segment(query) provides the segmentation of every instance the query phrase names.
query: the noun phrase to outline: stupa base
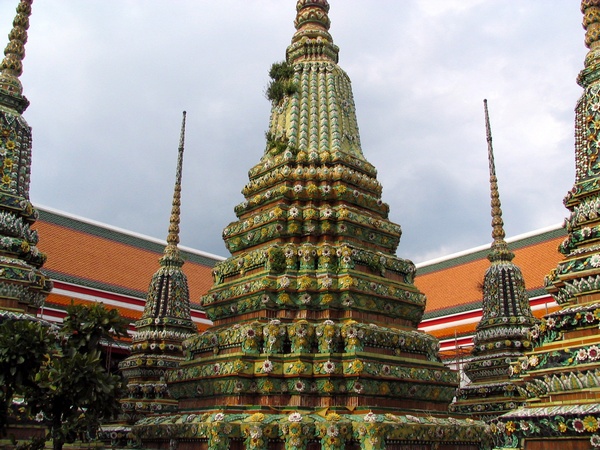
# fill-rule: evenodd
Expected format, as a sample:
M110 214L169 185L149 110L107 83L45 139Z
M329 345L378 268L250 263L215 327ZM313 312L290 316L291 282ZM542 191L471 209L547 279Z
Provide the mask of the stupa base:
M197 414L193 413L147 417L132 427L132 431L143 448L179 450L196 449L218 450L233 449L283 449L287 450L340 449L393 449L434 450L453 449L474 450L490 448L488 425L479 421L441 417L385 414L375 414L371 412L357 412L350 414L339 414L325 410L309 412L236 414L224 412Z

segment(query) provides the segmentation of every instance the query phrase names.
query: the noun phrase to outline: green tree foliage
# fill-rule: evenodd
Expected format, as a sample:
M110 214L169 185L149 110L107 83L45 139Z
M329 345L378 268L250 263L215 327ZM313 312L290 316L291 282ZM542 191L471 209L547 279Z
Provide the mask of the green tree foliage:
M38 350L42 357L27 363L29 356L8 350L4 359L23 364L38 365L26 375L24 369L19 379L15 377L21 366L15 372L15 376L9 380L14 385L10 388L13 393L20 393L24 398L31 415L43 415L45 422L49 424L49 436L52 440L54 449L61 449L65 443L73 442L80 435L93 434L102 421L109 419L119 412L119 398L121 386L121 378L106 371L101 352L101 345L112 342L115 337L126 335L127 321L121 318L116 310L107 311L101 303L87 306L71 305L67 310L67 314L62 327L53 340L47 329L35 338L21 334L13 348L21 349L35 347L36 341L49 342L46 351ZM4 349L4 332L0 329L0 347Z
M100 348L101 341L107 344L112 343L116 337L122 337L126 335L128 321L120 316L116 309L108 310L101 304L96 303L90 306L72 305L67 308L67 315L63 323L61 330L61 336L68 340L69 346L81 351L86 350L92 351Z
M275 104L280 103L286 95L289 96L298 92L298 86L293 80L295 71L293 66L284 61L285 62L274 63L271 67L269 73L271 80L268 85L265 94L268 100Z
M0 321L0 432L5 435L9 412L14 396L26 397L28 393L37 388L34 378L48 358L56 341L56 337L48 326L41 322L8 318Z

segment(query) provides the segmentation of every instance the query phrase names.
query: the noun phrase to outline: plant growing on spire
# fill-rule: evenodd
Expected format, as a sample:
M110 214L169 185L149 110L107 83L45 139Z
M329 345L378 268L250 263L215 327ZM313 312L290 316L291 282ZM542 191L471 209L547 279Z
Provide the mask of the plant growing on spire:
M286 150L289 144L289 140L283 136L276 138L272 132L266 131L265 136L267 143L267 149L271 153L275 155L279 154Z
M293 80L293 78L295 71L293 66L284 61L282 62L272 64L269 73L271 80L268 85L265 93L266 97L275 105L281 102L285 96L289 96L298 92L298 86Z

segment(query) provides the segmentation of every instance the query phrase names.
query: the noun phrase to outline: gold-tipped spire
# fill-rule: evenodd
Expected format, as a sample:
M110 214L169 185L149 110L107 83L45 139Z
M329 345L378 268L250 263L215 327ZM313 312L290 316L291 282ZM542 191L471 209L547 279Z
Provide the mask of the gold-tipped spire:
M13 22L13 27L9 35L9 42L4 51L4 58L0 64L0 104L14 108L21 114L29 104L28 100L22 95L22 85L19 78L23 71L23 66L22 62L25 55L25 44L27 41L27 31L29 27L29 17L31 14L31 5L34 0L21 0L17 8L17 14Z
M177 410L177 400L172 398L164 379L168 372L177 369L183 358L183 341L196 333L197 329L191 317L188 282L182 268L184 262L178 248L179 236L181 184L183 159L186 115L184 110L179 145L175 184L167 243L164 254L160 259L160 266L153 276L148 291L146 303L141 319L136 322L136 332L132 339L132 354L118 365L127 381L128 396L122 400L123 411L128 419L134 421L148 414L158 411L165 412Z
M487 100L484 98L484 105L486 132L488 151L489 170L490 178L491 200L492 232L493 244L492 242L491 251L488 257L492 261L498 259L509 261L513 259L514 254L508 250L505 240L505 232L503 226L502 212L495 169L491 130L488 111Z
M183 110L183 114L178 153L178 158L176 172L176 179L174 189L171 213L167 239L167 245L165 249L165 257L168 257L171 261L175 260L179 261L181 259L177 245L179 242L179 233L181 198L181 184L183 159L185 136L186 112Z
M450 407L451 411L471 414L480 418L492 418L513 407L514 403L526 401L524 395L517 390L509 376L509 367L530 345L529 327L537 322L532 313L522 272L512 261L514 255L509 249L504 239L505 235L495 169L490 122L486 99L484 105L491 192L493 240L488 258L491 263L484 276L483 285L482 319L477 323L470 360L462 367L470 382L457 391L457 400ZM486 393L487 401L481 405L481 390Z
M179 239L180 208L181 202L181 185L184 145L186 114L184 110L178 152L178 158L175 183L167 242L163 255L159 260L160 267L154 275L149 288L146 305L141 320L136 324L138 328L148 325L152 326L162 324L161 320L165 319L169 320L174 318L183 320L184 327L193 328L190 315L189 294L187 279L181 268L185 264L178 247Z

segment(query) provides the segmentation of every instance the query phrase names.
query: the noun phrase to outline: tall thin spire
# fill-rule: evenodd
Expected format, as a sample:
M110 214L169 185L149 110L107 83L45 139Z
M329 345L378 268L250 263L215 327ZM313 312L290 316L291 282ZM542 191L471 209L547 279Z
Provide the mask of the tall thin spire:
M181 185L184 145L186 114L184 110L179 143L176 175L170 220L166 245L163 256L159 259L160 267L153 277L148 293L146 306L140 324L146 319L151 319L151 323L162 324L172 323L171 319L183 320L182 325L186 328L195 329L190 317L190 304L187 279L181 268L184 263L178 248L181 198Z
M484 100L484 106L491 194L492 236L493 240L488 257L491 263L484 276L483 285L482 319L477 325L471 357L464 367L464 371L471 383L457 390L457 401L451 405L451 411L473 414L480 417L493 417L512 409L515 404L523 403L525 399L516 389L513 382L509 380L509 368L511 361L516 360L530 345L529 328L537 322L531 311L523 276L520 270L512 261L514 255L508 248L505 238L495 167L487 100ZM480 392L486 392L487 402L481 403Z
M484 99L484 108L490 180L492 228L492 235L493 241L488 255L491 265L486 272L484 279L483 306L483 319L478 325L476 338L482 338L488 326L495 325L497 318L508 317L527 318L528 323L533 321L523 277L519 268L512 262L514 255L509 249L505 239L505 234L494 160L491 131L487 101Z
M183 358L183 341L195 334L197 329L191 318L189 292L187 278L182 269L184 262L178 250L181 197L181 186L186 115L184 110L179 144L175 183L167 241L163 256L159 260L160 266L153 276L148 291L146 303L141 319L136 322L136 332L132 339L132 355L124 360L119 366L127 382L129 396L122 401L123 409L129 420L134 420L145 414L157 411L165 412L176 408L177 402L171 398L163 378L167 371L176 369Z
M29 103L22 93L22 86L18 78L22 73L22 61L25 54L24 45L27 40L27 32L32 0L21 0L17 7L17 12L0 67L0 214L3 224L0 234L0 241L12 243L0 245L0 257L3 267L0 274L0 309L29 312L33 314L44 301L52 286L52 282L40 269L47 257L36 247L38 240L37 231L30 229L38 216L29 199L32 147L31 128L22 115Z
M27 41L27 31L29 27L29 17L31 14L31 5L34 0L21 0L17 8L17 14L13 22L13 27L9 35L9 42L4 51L5 56L3 60L0 64L0 104L16 109L21 114L29 104L28 100L22 95L22 86L19 78L23 71L23 66L22 62L25 55L25 44Z
M484 106L486 133L488 150L491 198L492 234L493 241L488 258L492 261L498 259L509 261L514 258L514 254L510 252L504 239L505 235L501 206L496 174L493 150L491 129L490 125L488 108L486 99L484 99Z
M181 186L183 159L185 136L186 112L183 110L183 115L178 152L178 156L176 172L176 179L174 189L171 213L167 239L167 245L165 249L165 255L174 260L181 260L177 246L179 242L179 233L181 198Z

